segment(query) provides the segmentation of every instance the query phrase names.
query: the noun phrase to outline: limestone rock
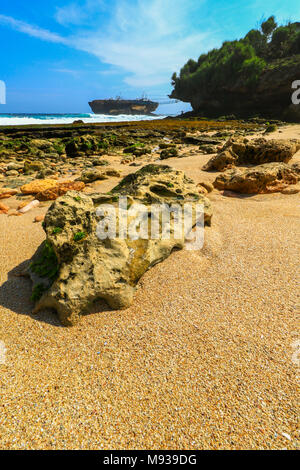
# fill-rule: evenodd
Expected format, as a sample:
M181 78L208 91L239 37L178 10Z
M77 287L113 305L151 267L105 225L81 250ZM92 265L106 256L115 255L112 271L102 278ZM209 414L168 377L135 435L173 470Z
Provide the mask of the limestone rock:
M131 154L137 156L135 157L140 157L144 155L149 154L151 153L151 149L146 147L141 147L134 145L130 145L132 146L126 147L123 149L123 153L127 154Z
M223 171L231 167L246 164L260 165L261 164L273 162L282 162L287 163L300 148L300 141L294 140L269 140L262 138L251 140L239 137L229 139L220 152L210 160L202 169L206 171Z
M32 147L35 147L40 150L47 151L51 150L53 146L51 142L51 141L44 139L32 139L30 143L31 148Z
M9 210L9 207L1 203L0 204L0 214L7 214Z
M202 170L207 171L220 171L220 172L225 170L231 168L236 165L237 160L237 156L232 155L231 151L225 150L211 158L207 164L203 166Z
M212 215L210 203L204 196L199 194L195 184L180 171L165 166L149 165L126 177L110 194L95 194L90 196L73 191L56 200L47 212L43 225L47 239L34 256L29 272L34 284L33 299L37 301L35 312L48 307L56 310L63 324L72 325L79 321L82 315L88 312L91 305L96 299L104 299L112 309L126 308L132 303L136 285L143 274L153 266L168 257L174 248L183 249L185 241L185 234L176 239L174 232L174 224L172 217L168 225L172 236L167 239L161 236L157 239L144 237L135 239L131 237L121 238L118 231L115 237L102 240L97 235L97 227L100 219L96 212L100 205L109 204L115 207L117 221L120 217L119 206L119 196L127 195L129 204L125 210L128 217L128 223L134 222L136 217L129 212L133 203L143 203L147 209L145 218L149 230L148 219L152 203L177 203L181 206L188 201L193 209L199 204L203 204L205 221L209 225ZM161 226L161 220L158 216L157 221Z
M251 194L277 192L284 190L289 185L294 185L299 181L300 177L293 167L294 166L283 163L267 163L269 164L259 165L252 168L228 170L217 177L214 183L215 187L220 190L227 190L247 194Z
M25 174L29 174L33 173L37 171L40 171L44 169L44 165L42 162L36 161L35 162L26 160L24 163L24 172Z
M170 204L175 201L177 202L198 201L200 196L197 188L192 180L186 176L184 172L180 170L176 170L168 165L160 165L150 164L145 166L136 172L128 175L112 190L112 193L118 193L122 195L130 195L147 204L154 203L166 203ZM209 225L212 214L210 203L206 198L202 198L202 201L205 205L205 220Z
M18 193L18 191L14 189L6 188L0 188L0 199L11 198L9 197L13 196Z
M77 181L81 181L85 183L90 183L99 180L103 180L108 179L108 176L103 171L95 169L91 169L93 170L84 170L81 175L77 180Z
M65 182L57 183L57 186L48 189L37 194L36 197L39 201L46 201L55 200L59 197L64 195L65 194L70 190L81 191L85 188L85 184L82 182L78 181L68 181L70 182Z
M300 162L296 162L292 164L291 163L291 167L293 170L294 171L300 176Z
M19 170L23 169L23 164L21 163L16 162L12 162L8 164L6 168L7 171L16 170L18 171Z
M16 170L8 170L10 171L6 171L6 176L8 177L12 177L19 176L19 172Z
M199 148L200 152L206 154L213 154L217 153L218 148L217 146L209 145L201 145Z
M300 148L300 141L294 140L286 140L282 139L274 140L275 139L269 140L262 138L251 140L240 138L232 138L225 144L224 149L229 149L230 152L238 156L238 164L244 163L257 165L266 163L277 162L282 162L287 163Z
M92 169L88 169L83 171L81 175L76 181L81 181L85 183L90 183L99 180L105 180L109 178L110 177L118 177L122 176L120 171L115 169L116 168L109 168L103 171L95 168Z
M291 185L285 188L281 191L284 194L289 195L298 194L300 191L300 185L299 183L295 185Z
M56 173L57 174L55 170L51 168L45 168L41 170L36 174L36 179L46 179L48 177L55 177Z
M119 170L112 168L108 168L110 169L105 170L104 174L106 175L104 176L113 177L117 177L117 178L121 177L121 172Z
M68 156L73 157L83 154L90 154L99 150L100 146L100 139L95 136L87 134L82 136L71 139L66 145L65 150Z
M209 193L213 191L214 189L214 187L212 183L207 181L202 181L198 183L197 187L201 187L205 188L205 190Z
M171 158L176 158L178 156L178 152L177 148L173 147L169 147L171 148L167 148L161 151L160 155L160 159L163 160Z
M208 194L208 192L206 188L201 185L198 184L197 187L199 193L204 195Z

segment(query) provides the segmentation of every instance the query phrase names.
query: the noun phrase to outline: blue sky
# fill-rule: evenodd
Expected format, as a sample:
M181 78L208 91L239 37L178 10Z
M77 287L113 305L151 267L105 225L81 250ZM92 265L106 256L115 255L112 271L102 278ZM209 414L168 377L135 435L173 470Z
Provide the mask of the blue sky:
M88 100L113 97L120 95L125 98L137 98L144 92L152 99L163 101L171 91L170 78L189 58L197 59L200 54L221 45L223 41L239 38L258 23L261 18L275 14L278 21L295 20L300 21L300 0L209 0L27 0L0 0L0 79L7 83L7 105L0 105L0 113L17 112L32 113L77 112L89 112ZM161 106L158 110L162 113L178 112L187 105L180 104L175 106Z

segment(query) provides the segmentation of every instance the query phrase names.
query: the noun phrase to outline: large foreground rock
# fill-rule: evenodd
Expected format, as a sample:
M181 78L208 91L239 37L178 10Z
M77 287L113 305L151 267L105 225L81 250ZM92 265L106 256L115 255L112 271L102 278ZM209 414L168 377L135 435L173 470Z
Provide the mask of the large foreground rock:
M104 299L112 309L127 308L132 302L136 285L143 274L151 267L167 258L174 248L183 249L185 241L184 233L179 239L174 234L174 221L168 223L171 234L170 239L146 239L121 238L118 231L116 238L99 239L97 235L97 227L101 218L96 213L97 208L104 203L114 205L118 221L120 217L119 196L128 196L126 212L131 223L136 217L128 212L133 203L142 203L147 206L146 220L147 224L151 203L176 203L181 204L189 202L194 211L196 204L203 204L206 224L210 223L212 214L209 201L199 193L195 184L181 172L166 166L148 165L132 175L127 176L110 194L97 194L90 196L74 191L69 192L54 202L47 213L43 225L48 239L36 253L29 268L29 272L34 284L33 300L37 301L35 312L48 307L56 310L62 323L66 325L73 325L88 311L92 303L98 299ZM161 228L161 222L159 218L157 220Z
M300 149L300 141L294 140L269 140L262 138L249 141L247 138L231 138L217 155L211 158L207 164L202 169L206 171L223 171L232 167L247 164L259 165L261 164L273 162L281 162L288 163L296 152Z
M288 165L284 163L268 163L270 164L259 165L252 168L228 170L217 177L214 183L215 187L220 190L228 190L240 193L251 194L279 192L283 190L288 186L296 184L300 179L300 173L298 165Z

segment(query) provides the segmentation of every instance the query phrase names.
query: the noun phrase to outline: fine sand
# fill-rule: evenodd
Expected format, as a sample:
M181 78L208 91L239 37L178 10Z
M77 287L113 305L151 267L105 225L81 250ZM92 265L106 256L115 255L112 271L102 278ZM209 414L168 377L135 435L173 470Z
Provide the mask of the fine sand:
M30 280L18 276L25 261L31 257L45 236L41 224L33 224L33 218L46 211L47 204L19 217L0 216L0 339L6 347L6 363L0 365L0 449L295 449L299 444L297 429L299 369L299 331L297 327L299 280L299 194L291 195L275 194L246 197L226 197L214 190L209 196L213 204L212 227L205 230L205 244L203 250L174 252L166 261L147 272L141 280L132 306L124 311L110 311L104 303L95 304L92 314L86 316L80 324L72 328L62 327L53 312L48 311L32 316L31 285ZM214 181L216 174L202 172L201 167L211 156L194 155L186 158L168 160L167 164L182 169L197 182L201 180ZM293 137L300 138L300 126L287 126L282 133L272 134L272 138ZM97 185L99 190L106 190L115 185L117 179ZM299 151L292 161L300 161Z

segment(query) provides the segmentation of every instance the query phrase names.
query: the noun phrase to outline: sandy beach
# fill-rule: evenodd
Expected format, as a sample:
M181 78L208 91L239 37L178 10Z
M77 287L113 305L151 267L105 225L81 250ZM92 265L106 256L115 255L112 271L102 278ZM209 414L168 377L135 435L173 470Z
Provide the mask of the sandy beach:
M298 417L299 409L299 369L293 357L295 350L293 345L299 338L299 231L300 227L299 193L287 195L280 193L229 197L214 189L208 196L213 206L213 226L205 228L205 245L201 251L178 251L146 273L141 280L132 306L124 311L111 311L104 302L98 302L80 324L70 328L62 327L53 311L43 311L36 315L32 315L31 281L18 275L45 237L41 223L32 223L35 217L46 212L49 202L19 217L0 215L0 339L6 347L6 362L0 365L0 449L295 449L299 447ZM167 165L183 170L196 181L214 181L216 174L204 172L200 168L212 157L198 152L187 157L168 159ZM269 138L300 138L300 125L286 126ZM93 190L108 191L118 183L117 177L93 184ZM119 163L114 156L113 166L126 174L137 169ZM17 200L13 197L2 202L12 208L17 207ZM300 150L290 162L300 162Z

